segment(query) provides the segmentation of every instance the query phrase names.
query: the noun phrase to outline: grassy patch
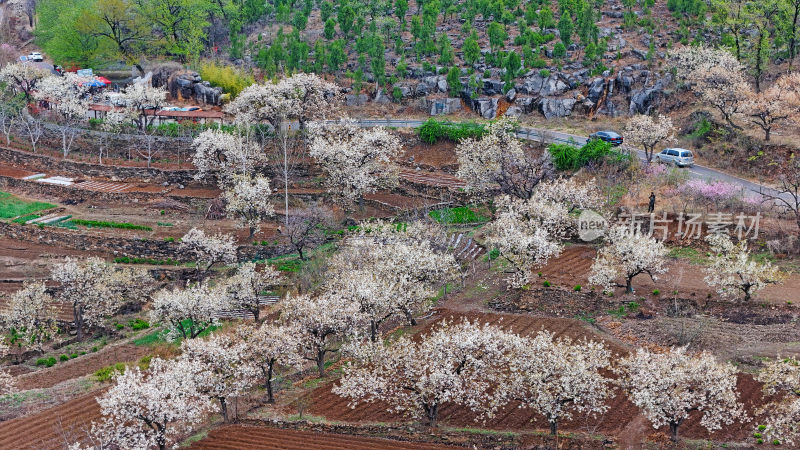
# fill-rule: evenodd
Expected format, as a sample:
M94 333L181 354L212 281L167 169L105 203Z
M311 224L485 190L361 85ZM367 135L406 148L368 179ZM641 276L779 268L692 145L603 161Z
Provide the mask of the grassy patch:
M122 229L139 230L152 231L152 228L148 226L125 223L106 221L89 220L79 219L73 219L72 222L76 225L86 226L88 228L109 228Z
M132 341L134 345L139 346L150 346L158 344L167 342L164 336L166 332L162 330L163 331L157 331L147 334Z
M16 223L23 224L31 220L33 220L42 217L41 215L35 214L27 214L29 215L22 216L15 219L11 222Z
M509 431L500 431L487 429L467 427L456 427L452 428L448 427L447 430L453 432L464 432L473 434L488 435L499 436L512 437L516 437L517 433Z
M12 194L0 191L0 218L8 219L29 214L38 211L52 208L56 206L56 205L44 202L31 202L20 199Z
M699 251L691 247L674 247L669 250L668 256L673 258L680 259L684 259L694 264L701 265L709 264L705 255Z
M301 415L299 414L288 415L287 420L291 422L300 421L306 421L314 423L324 423L327 421L324 417L306 414Z
M473 207L463 206L462 207L446 208L434 210L429 213L430 217L440 223L453 224L464 224L483 223L488 221L489 217L485 216L479 212L476 212Z
M128 264L136 264L159 265L181 265L180 261L170 259L162 260L149 258L129 257L116 257L114 260L115 263Z

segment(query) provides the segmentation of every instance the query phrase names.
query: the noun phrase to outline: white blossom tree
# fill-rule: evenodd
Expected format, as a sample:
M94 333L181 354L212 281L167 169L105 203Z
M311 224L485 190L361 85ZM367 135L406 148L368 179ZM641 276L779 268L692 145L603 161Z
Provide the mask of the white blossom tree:
M625 127L625 134L626 140L642 146L645 152L647 164L651 162L654 155L656 146L660 143L665 142L671 142L674 138L674 127L672 121L668 116L660 115L656 118L645 115L636 115L628 120Z
M594 341L579 343L574 343L568 339L555 340L552 333L543 331L532 338L523 338L520 347L511 362L511 382L510 395L521 402L521 406L533 409L545 416L549 423L551 434L557 434L558 424L562 419L571 419L573 411L596 414L605 412L608 408L606 401L610 397L612 380L601 373L611 368L611 353L602 344Z
M98 423L93 423L92 435L100 448L118 448L143 449L155 447L161 450L170 448L195 425L201 422L214 408L209 397L201 394L198 389L196 375L202 368L196 363L185 360L165 360L153 357L146 371L134 366L115 376L115 384L97 400L104 418Z
M233 236L221 234L206 235L204 231L196 228L193 228L181 238L179 249L193 254L199 270L206 272L214 265L219 263L228 264L236 262L237 258L237 250Z
M266 177L260 176L253 177L246 175L235 175L228 186L223 191L222 196L225 201L225 207L229 217L238 219L240 225L248 228L250 240L259 229L262 220L275 215L274 208L269 198L272 193L269 181Z
M784 276L778 267L773 266L769 261L759 262L752 260L746 240L741 240L738 244L734 244L726 234L710 234L705 238L711 247L711 264L707 267L705 280L710 286L715 287L720 295L734 298L740 291L744 296L744 302L749 301L755 293L768 285L782 282Z
M18 63L8 64L0 70L0 82L6 83L25 96L26 100L31 100L39 82L43 79L48 76L47 72L35 65L23 62L16 62Z
M282 275L269 264L265 265L261 271L256 271L256 263L248 262L241 265L237 270L236 274L228 278L224 282L224 291L228 298L228 302L232 308L243 309L252 313L256 322L260 322L260 308L259 297L261 293L281 283L283 279Z
M702 415L700 424L710 431L720 429L723 424L732 424L735 420L746 418L741 403L737 402L736 381L736 368L730 364L718 362L710 353L702 353L693 357L681 348L662 353L654 353L640 349L620 361L618 371L622 377L621 383L630 400L643 411L656 429L668 424L672 441L677 443L679 427L692 411L700 411Z
M132 124L133 120L133 114L130 110L122 108L115 108L107 112L103 118L103 121L100 127L103 132L98 134L99 144L99 162L101 165L104 151L108 157L109 145L112 136L122 132L126 125Z
M73 310L73 317L77 332L77 339L82 340L84 326L101 326L106 317L114 314L122 305L127 298L137 297L140 293L138 284L131 281L142 274L125 269L119 269L97 257L91 257L83 260L67 257L64 262L54 265L52 272L52 278L61 285L59 299L71 305Z
M54 338L58 331L56 310L53 297L49 295L43 282L33 282L25 284L23 288L15 292L11 297L4 315L5 327L13 330L26 346L41 350L42 344Z
M516 132L519 125L516 119L504 117L488 125L487 133L479 138L469 138L461 140L456 149L459 167L456 176L467 182L466 191L479 197L489 194L499 188L503 194L527 200L533 197L537 184L555 171L547 151L537 158L517 137Z
M782 445L795 446L800 442L800 386L800 362L795 358L778 358L771 361L758 373L757 380L764 383L764 393L768 395L783 395L780 399L766 404L761 411L767 414L765 428L761 433L771 440L778 439Z
M229 407L230 399L240 395L255 384L257 375L257 368L245 359L245 344L240 340L230 335L222 334L215 334L206 339L197 339L183 342L179 359L187 361L196 366L198 370L194 374L196 387L199 392L219 402L221 412L226 423L230 422Z
M166 102L167 92L162 88L156 88L143 83L133 84L122 90L120 100L133 119L139 133L145 144L136 146L136 152L147 161L147 166L150 167L152 160L158 155L158 147L156 143L156 127L153 126L158 113Z
M249 138L243 133L231 133L216 129L210 129L204 131L195 138L193 144L195 151L192 157L192 161L198 171L196 175L196 179L203 179L212 175L216 176L218 183L223 186L236 175L250 175L257 167L265 162L263 151L256 142Z
M294 327L300 331L299 335L304 359L315 362L320 377L325 377L325 358L327 354L338 351L338 344L341 339L353 333L360 324L360 317L358 305L343 296L328 292L324 292L317 296L302 295L288 296L281 304L281 318L285 324Z
M247 326L241 327L237 330L240 337L245 342L244 353L244 358L260 371L263 382L263 386L267 392L267 403L274 403L273 382L275 371L279 366L292 367L299 371L302 367L303 361L301 343L301 331L293 327L266 322L258 326Z
M605 235L606 245L600 249L591 267L590 283L599 285L606 289L611 289L615 286L624 286L616 283L617 278L625 278L626 293L633 293L632 279L645 272L655 281L658 275L667 272L665 257L668 251L664 244L645 234L632 231L626 227L617 225L610 228Z
M379 326L388 319L398 315L404 317L410 325L416 325L415 313L427 311L432 305L430 300L441 286L456 278L459 268L452 254L436 249L429 239L419 239L421 226L415 223L398 225L381 222L369 224L362 223L357 234L346 239L340 251L332 258L327 282L323 288L328 291L348 298L359 305L360 312L369 326L370 338L377 341Z
M66 158L79 131L79 125L86 122L90 104L89 88L85 85L87 80L72 73L67 73L62 76L48 76L38 82L34 97L38 100L47 102L50 106L62 137L62 147L63 157Z
M334 225L333 214L331 210L323 206L314 206L292 212L289 216L285 224L278 229L281 235L285 237L289 244L298 253L300 260L306 260L306 255L303 251L318 244L326 240L325 231Z
M333 112L340 98L339 89L335 84L326 82L315 75L298 73L277 83L254 84L244 89L231 104L226 107L227 112L236 116L236 121L244 128L250 128L265 121L270 124L279 141L281 149L282 176L284 187L284 199L287 224L289 215L288 188L289 181L294 164L300 160L302 155L292 151L288 145L289 127L285 122L290 119L297 119L301 128L305 128L309 120L323 118Z
M5 135L6 145L10 145L11 139L11 133L14 129L15 125L20 119L25 107L24 97L10 89L5 82L0 82L0 131Z
M751 123L763 129L765 141L770 141L771 131L778 124L800 114L800 74L794 73L781 76L772 86L758 93L751 92L743 106L744 113L751 118Z
M20 122L30 141L32 150L35 154L37 150L37 145L44 133L44 121L41 116L32 114L25 107L21 114L21 120Z
M328 192L349 203L357 201L363 209L363 196L382 188L388 188L397 184L397 168L391 164L391 159L399 154L402 147L399 138L383 127L362 128L353 120L342 120L336 123L320 123L311 128L312 141L309 153L321 165L327 176Z
M751 87L742 72L731 72L719 66L704 66L694 72L690 77L703 102L715 108L730 126L738 130L743 128L734 122L744 111L749 98L753 95Z
M559 255L563 248L562 242L574 221L565 205L561 203L550 202L536 197L526 200L503 196L496 200L498 211L494 220L487 228L487 243L499 250L501 256L513 265L508 281L511 287L521 287L530 283L531 269L545 264L550 258Z
M446 403L454 403L475 412L478 418L490 417L508 401L503 384L507 382L509 362L518 346L518 337L493 325L481 325L464 320L455 324L445 320L420 339L412 339L403 335L388 347L381 343L357 342L347 348L354 361L346 365L340 385L333 388L335 394L351 399L350 406L354 408L359 403L381 401L389 403L392 409L415 418L424 418L429 426L436 426L440 407Z
M691 83L693 73L704 68L715 67L719 67L731 73L738 72L742 72L743 66L732 53L723 49L714 48L702 45L696 46L684 46L668 54L669 65L674 68L678 79L683 82Z
M16 384L13 376L4 370L0 370L0 395L5 395L16 392L17 390ZM5 337L0 335L0 359L4 359L9 353L9 346L5 342Z
M155 294L150 314L153 322L165 322L171 325L169 337L175 340L179 335L185 339L193 339L210 327L218 325L218 311L230 308L227 297L222 288L212 288L206 283L196 283L183 289L163 290Z

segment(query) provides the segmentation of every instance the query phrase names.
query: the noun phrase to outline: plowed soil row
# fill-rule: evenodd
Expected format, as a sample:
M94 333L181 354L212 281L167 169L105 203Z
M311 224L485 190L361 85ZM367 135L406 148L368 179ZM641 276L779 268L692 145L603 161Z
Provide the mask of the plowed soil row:
M99 404L94 400L99 393L95 392L74 399L63 404L32 415L11 420L0 424L0 449L27 449L50 450L62 449L72 443L84 438L92 420L96 420L101 416Z
M358 450L381 449L390 449L413 450L455 448L450 446L407 442L388 439L373 438L357 436L302 431L243 425L232 425L218 428L211 431L207 437L193 444L190 448L195 449L223 449L227 450L252 449L295 449L299 450L330 449L338 448Z
M576 339L586 338L603 341L616 354L627 354L627 349L614 341L591 330L578 320L566 319L538 318L525 315L475 313L457 314L484 323L496 324L520 334L535 333L543 328L561 336L566 336ZM389 404L378 402L359 405L352 409L348 407L348 400L331 393L331 383L320 387L311 392L310 414L323 416L330 420L355 423L362 422L397 422L408 419L389 411ZM479 427L497 430L511 430L518 431L547 429L548 425L544 418L533 411L513 403L508 405L493 418L484 423L474 421L474 415L467 408L450 404L443 405L440 411L440 423L457 427ZM572 419L559 424L559 428L566 431L580 431L591 430L609 436L618 436L632 419L640 415L640 411L623 395L619 392L607 402L608 411L596 417L575 413ZM681 436L696 439L712 439L720 441L745 441L753 431L754 424L734 423L717 432L709 433L700 425L700 414L693 414L681 427ZM761 393L761 385L748 374L739 374L737 388L747 414L751 417L755 416L755 410L765 402ZM666 428L659 431L667 432Z
M126 344L121 346L107 347L96 353L91 353L66 362L57 364L56 366L20 376L17 380L17 386L21 390L50 387L65 381L91 374L100 369L118 362L132 362L137 360L148 353L149 348L130 344Z

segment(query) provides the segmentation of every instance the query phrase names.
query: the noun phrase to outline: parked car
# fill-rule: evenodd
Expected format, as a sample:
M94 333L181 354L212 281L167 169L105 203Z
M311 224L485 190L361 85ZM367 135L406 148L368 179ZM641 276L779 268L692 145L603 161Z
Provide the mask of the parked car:
M33 52L28 55L28 60L36 62L39 62L43 61L43 57L41 53L39 52Z
M657 161L667 164L673 164L680 167L692 167L694 163L693 153L689 150L678 148L666 148L656 155Z
M623 142L623 137L619 134L613 131L607 130L603 131L599 131L594 133L589 136L589 141L597 140L601 140L609 143L615 146L620 146Z

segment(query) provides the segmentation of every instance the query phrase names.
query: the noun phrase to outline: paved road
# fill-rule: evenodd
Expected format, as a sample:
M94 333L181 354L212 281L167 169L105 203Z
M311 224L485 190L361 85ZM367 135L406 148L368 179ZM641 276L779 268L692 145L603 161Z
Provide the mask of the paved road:
M722 181L740 186L745 195L757 197L757 192L762 191L776 196L778 192L771 188L708 167L695 164L692 168L688 168L690 177L707 180ZM588 137L575 135L554 131L522 127L517 134L522 139L540 141L544 133L546 143L574 143L581 146L586 143ZM382 126L402 128L415 128L421 126L424 121L420 120L392 119L357 119L358 123L362 126ZM635 150L640 158L645 161L646 157L644 150ZM787 201L793 202L793 199L787 194L783 194Z

